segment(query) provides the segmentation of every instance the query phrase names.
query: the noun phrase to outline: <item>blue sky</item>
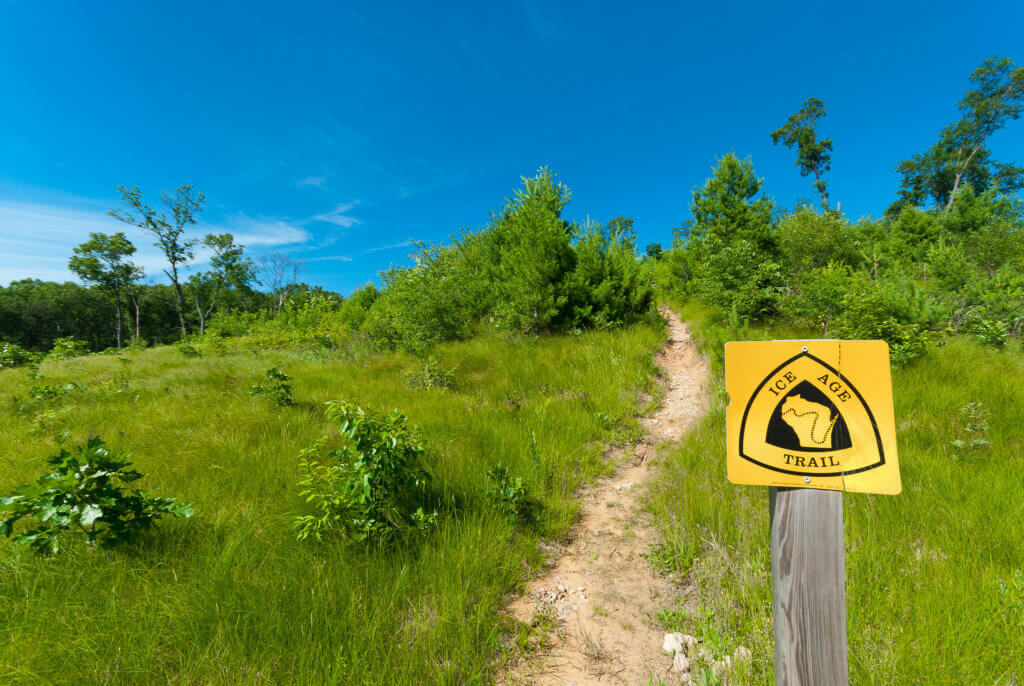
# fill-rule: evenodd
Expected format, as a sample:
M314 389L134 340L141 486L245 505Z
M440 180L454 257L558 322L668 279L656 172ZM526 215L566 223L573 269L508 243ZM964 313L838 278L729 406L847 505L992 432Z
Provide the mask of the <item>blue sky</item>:
M1013 1L846 3L543 3L272 3L253 0L245 3L4 2L0 41L0 283L29 276L65 280L67 255L90 232L123 229L103 213L117 203L116 185L138 185L150 199L185 182L195 185L209 200L200 231L232 230L254 255L280 250L306 262L305 280L347 293L392 264L406 264L409 240L443 241L462 227L479 227L525 175L548 164L575 193L567 214L574 219L633 216L640 244L671 241L671 229L687 218L690 190L706 178L715 157L731 150L752 158L769 194L786 207L813 195L810 181L799 176L792 153L772 146L768 136L810 95L825 100L829 113L820 130L835 141L830 193L850 216L879 215L895 195L897 162L930 146L942 126L953 119L970 71L984 58L998 53L1024 63L1024 3ZM1024 163L1024 121L1018 121L991 142L996 159ZM157 278L161 262L148 239L134 235L141 263Z

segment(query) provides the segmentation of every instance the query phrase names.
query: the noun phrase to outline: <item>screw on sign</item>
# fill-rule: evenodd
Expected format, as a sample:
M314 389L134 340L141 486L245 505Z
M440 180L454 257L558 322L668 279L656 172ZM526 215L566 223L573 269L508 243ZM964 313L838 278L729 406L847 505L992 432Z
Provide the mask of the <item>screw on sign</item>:
M782 686L848 684L842 491L897 494L901 491L895 432L888 345L883 341L806 340L794 341L728 342L725 347L726 385L730 401L726 414L728 479L737 484L769 486L776 682Z

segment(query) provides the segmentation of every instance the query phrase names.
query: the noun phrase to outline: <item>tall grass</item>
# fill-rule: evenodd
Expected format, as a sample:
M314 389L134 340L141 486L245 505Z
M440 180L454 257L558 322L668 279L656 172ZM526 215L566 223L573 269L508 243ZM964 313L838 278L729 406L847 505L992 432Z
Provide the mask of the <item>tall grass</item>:
M1017 683L1024 677L1024 462L1020 416L1024 407L1024 356L1019 349L997 352L965 338L954 338L908 368L894 370L893 379L903 493L897 496L845 495L848 632L852 683L935 684ZM694 598L664 614L667 626L703 636L724 653L744 644L755 652L753 665L729 683L764 683L773 681L767 489L729 484L725 476L724 394L721 390L722 342L734 338L793 338L801 332L763 329L741 332L711 322L703 311L689 308L697 335L705 341L716 372L716 400L703 423L669 454L649 493L648 505L664 525L665 548L662 557L674 571L689 578L697 586ZM991 449L962 450L952 443L966 435L963 405L979 401L989 414Z
M186 357L170 346L134 354L127 365L112 357L95 355L43 366L49 384L77 378L85 387L52 404L11 411L6 398L22 392L19 371L0 372L0 399L8 410L0 427L0 491L34 479L44 469L41 457L55 449L53 435L66 429L75 440L98 433L114 447L127 449L146 477L139 486L195 504L196 515L186 522L164 522L132 550L102 551L75 544L54 559L41 558L11 543L0 543L0 682L107 683L178 681L190 683L470 683L488 680L514 628L501 612L505 598L542 563L539 541L564 535L577 513L576 488L611 468L604 456L604 443L637 434L638 398L652 385L652 354L665 335L659 322L621 330L514 342L492 337L437 348L439 363L457 369L453 391L408 389L405 372L421 363L400 353L359 360L313 359L305 352ZM420 541L382 551L296 541L289 525L305 509L296 492L297 453L331 428L322 416L321 403L343 397L377 410L399 409L422 429L440 525ZM543 505L535 526L517 528L485 502L486 470L501 461ZM282 408L248 395L248 388L273 366L292 376L296 406ZM126 390L107 383L126 365L132 374Z

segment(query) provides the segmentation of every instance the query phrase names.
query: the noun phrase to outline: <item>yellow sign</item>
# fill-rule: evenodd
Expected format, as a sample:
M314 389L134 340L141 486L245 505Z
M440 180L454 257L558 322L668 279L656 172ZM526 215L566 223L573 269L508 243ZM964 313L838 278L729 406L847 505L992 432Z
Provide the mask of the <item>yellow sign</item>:
M727 411L728 478L732 483L897 494L901 491L896 444L888 345L883 341L800 340L795 341L731 342L725 344L726 385L730 401Z

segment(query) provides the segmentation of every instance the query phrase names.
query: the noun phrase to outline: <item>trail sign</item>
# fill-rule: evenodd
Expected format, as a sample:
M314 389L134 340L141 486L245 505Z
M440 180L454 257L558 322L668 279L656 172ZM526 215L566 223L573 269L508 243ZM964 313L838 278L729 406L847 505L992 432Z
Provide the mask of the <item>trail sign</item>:
M728 477L732 483L897 494L901 491L896 444L888 345L883 341L798 340L728 342L725 347L726 387L731 401L727 409Z

